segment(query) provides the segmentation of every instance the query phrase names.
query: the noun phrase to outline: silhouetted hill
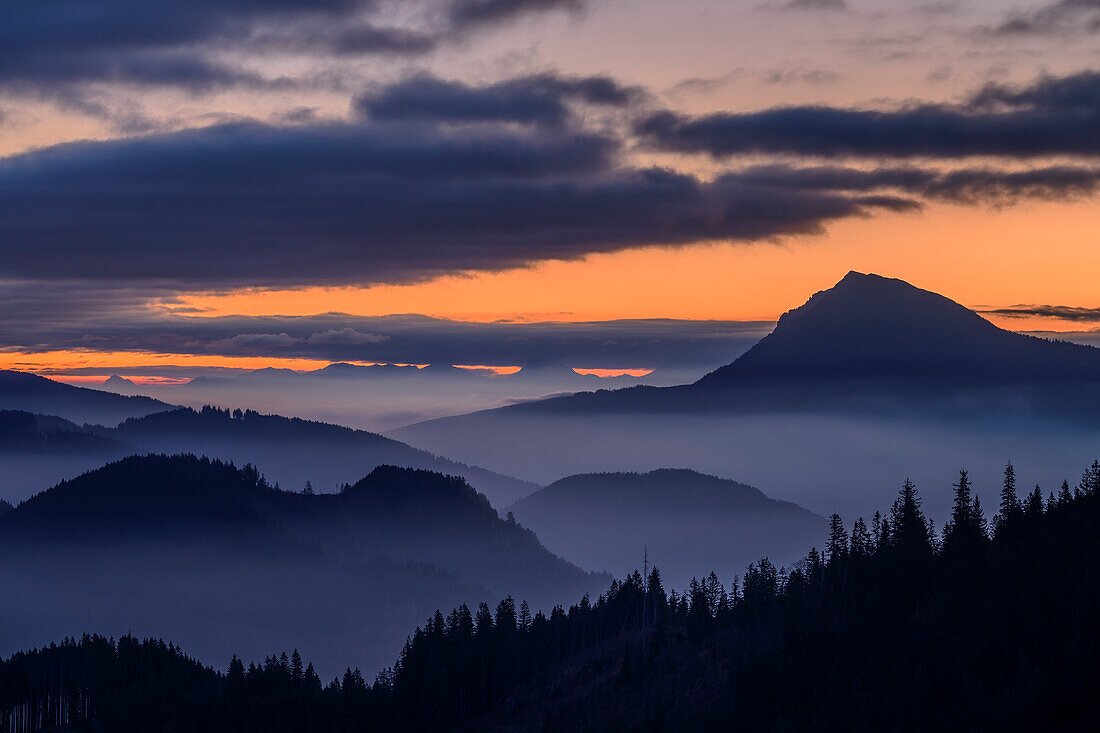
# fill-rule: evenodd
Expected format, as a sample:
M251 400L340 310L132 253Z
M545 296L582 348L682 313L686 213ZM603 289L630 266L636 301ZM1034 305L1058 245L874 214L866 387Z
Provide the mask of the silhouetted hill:
M366 656L376 666L393 657L413 620L442 604L515 592L542 606L603 586L607 578L583 571L545 550L531 532L498 517L487 500L460 478L425 471L384 466L337 494L300 494L273 489L255 468L190 456L129 457L61 484L24 502L0 518L0 580L24 600L0 611L6 629L19 629L3 642L8 649L79 629L134 630L146 634L186 634L198 648L223 656L237 650L228 640L245 639L252 655L291 641L309 649L328 673Z
M171 405L144 396L124 396L110 392L72 386L27 373L0 369L0 409L22 410L43 414L56 415L78 423L95 423L111 425L132 417L139 417L164 410L171 409Z
M0 499L18 501L57 482L114 459L137 452L134 446L112 438L95 434L64 419L54 416L37 415L22 411L0 410L0 472L4 478L0 482Z
M199 411L182 408L124 421L115 429L98 429L99 434L138 446L143 452L164 453L194 453L233 461L239 464L250 463L263 466L270 481L288 489L301 489L308 480L317 492L332 492L383 464L406 466L462 476L499 506L508 504L538 488L535 484L452 461L377 434L325 423L273 415L206 408Z
M0 517L9 512L13 509L13 505L5 500L0 499Z
M591 569L607 570L623 576L642 564L644 548L648 548L649 563L661 567L667 582L685 588L690 579L712 569L731 577L763 555L783 564L799 558L808 546L821 545L826 531L825 519L792 503L773 500L754 487L688 470L665 469L644 473L607 473L574 475L560 480L509 507L518 521L531 529L547 547Z
M713 389L738 384L741 380L906 378L921 381L982 385L1002 381L1047 380L1063 381L1088 380L1100 383L1100 349L1066 342L1056 342L1000 329L967 308L940 295L917 288L901 280L850 271L835 287L814 294L805 304L782 315L774 330L737 360L701 378L696 385Z

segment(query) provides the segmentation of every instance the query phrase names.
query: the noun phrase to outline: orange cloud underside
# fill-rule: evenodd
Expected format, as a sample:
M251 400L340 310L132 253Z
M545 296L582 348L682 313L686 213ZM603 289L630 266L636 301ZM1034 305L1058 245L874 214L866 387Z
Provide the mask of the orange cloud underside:
M328 360L270 357L240 357L230 356L121 352L71 351L28 352L12 351L0 352L0 369L28 371L45 374L86 369L112 369L130 372L140 376L144 367L197 367L251 369L274 367L301 370L319 369L330 364ZM373 362L348 362L367 365Z
M572 371L582 375L588 375L606 378L622 376L643 377L655 371L651 369L600 369L576 368Z

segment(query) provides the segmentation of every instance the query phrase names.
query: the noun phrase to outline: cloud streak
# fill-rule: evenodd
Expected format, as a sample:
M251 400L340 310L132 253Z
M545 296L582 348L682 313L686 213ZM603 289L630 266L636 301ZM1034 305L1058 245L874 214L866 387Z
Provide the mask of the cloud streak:
M1056 305L1018 305L1009 307L979 311L987 314L1018 318L1037 317L1079 322L1100 322L1100 308L1093 308Z
M1002 156L1021 159L1059 155L1100 156L1100 75L1092 71L1061 78L1046 78L1022 89L988 85L960 105L926 104L891 110L842 108L827 106L791 106L744 113L722 112L695 117L665 110L645 117L636 124L636 131L650 147L681 153L702 153L718 158L751 154L778 154L823 157L867 157L888 158Z
M550 73L515 78L485 86L478 87L425 75L417 76L356 98L353 106L358 113L375 120L395 120L450 123L505 122L560 127L570 120L570 103L624 108L644 96L640 89L624 87L609 77L561 77Z

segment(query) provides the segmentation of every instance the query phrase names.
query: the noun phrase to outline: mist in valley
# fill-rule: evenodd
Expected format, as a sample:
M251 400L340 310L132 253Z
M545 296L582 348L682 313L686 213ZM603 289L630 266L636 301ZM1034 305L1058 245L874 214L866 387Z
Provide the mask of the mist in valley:
M515 413L495 413L420 424L390 434L426 448L545 485L569 474L609 470L646 471L668 467L683 467L753 485L773 498L791 501L825 516L837 512L849 519L887 510L905 478L913 480L921 490L926 512L941 526L949 511L958 469L967 469L984 504L993 511L1005 463L1013 462L1022 491L1040 484L1044 494L1056 492L1065 478L1073 485L1081 470L1100 454L1100 429L1079 424L1027 418L938 420L929 418L904 419L897 416L806 414L643 414L526 415Z

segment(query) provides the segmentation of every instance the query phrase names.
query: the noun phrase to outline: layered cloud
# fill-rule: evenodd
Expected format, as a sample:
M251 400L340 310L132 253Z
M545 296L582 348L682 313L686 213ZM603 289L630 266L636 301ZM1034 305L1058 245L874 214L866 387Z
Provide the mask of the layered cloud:
M612 137L581 131L465 130L366 122L283 127L243 124L119 141L71 144L9 158L0 163L0 277L37 279L66 278L155 282L195 289L250 284L368 283L408 281L461 270L500 270L551 258L570 258L646 245L671 245L713 240L749 240L817 231L828 221L885 210L911 210L918 204L897 196L757 186L733 173L710 181L669 170L620 166L615 155L620 143Z
M221 85L262 84L271 81L225 58L235 53L264 54L310 53L328 57L352 54L423 54L444 43L464 37L469 31L528 13L581 8L579 0L283 0L174 0L154 4L138 0L73 0L62 10L54 3L2 1L4 23L0 25L0 85L29 92L47 93L75 83L102 82L204 89ZM392 16L403 22L387 21Z
M1020 305L981 311L985 313L1002 316L1020 318L1039 317L1078 322L1100 322L1100 308L1079 307L1060 305L1038 305Z
M638 126L646 142L674 149L704 151L723 158L743 151L891 156L1008 154L1082 153L1082 163L1035 164L1022 168L917 165L866 167L775 164L734 166L711 177L631 164L629 136L585 125L585 109L610 108L626 115L642 113L646 94L608 78L534 74L480 87L419 75L359 97L360 116L349 121L284 125L242 123L111 141L71 143L0 160L0 278L31 280L74 279L196 290L255 285L362 284L408 282L461 271L497 271L548 259L568 259L642 246L672 246L708 241L751 241L820 231L830 221L880 212L913 211L931 199L966 204L1004 204L1026 197L1051 199L1092 195L1100 176L1090 151L1100 150L1100 74L1088 73L1018 87L985 86L958 108L924 106L894 113L803 107L689 120L670 112L648 117Z
M820 232L832 222L884 213L914 212L934 201L969 206L1006 205L1025 198L1055 200L1094 196L1100 184L1100 73L1043 78L1025 86L985 85L955 104L926 104L892 108L798 107L693 116L670 110L653 113L656 96L607 76L569 76L543 72L479 85L420 73L359 93L346 120L320 122L306 113L279 124L243 122L161 134L64 144L0 159L0 310L18 315L0 322L0 349L76 348L223 355L291 355L328 360L516 364L559 351L593 367L720 364L715 346L741 326L670 322L602 322L598 324L474 324L409 317L387 320L332 316L226 319L163 315L147 307L176 293L252 287L402 283L469 271L493 271L648 246L677 246L716 241L742 243ZM162 29L166 48L182 38L226 38L230 27L255 40L254 15L264 3L239 2L216 12L201 3L175 27ZM450 27L473 27L519 13L576 3L487 2L435 5ZM332 0L319 4L282 4L279 21L318 13L353 18L377 6ZM117 38L78 40L74 48L149 36L151 18L113 30ZM714 159L703 174L675 153L703 153ZM638 149L672 154L668 168L650 165Z
M752 112L724 112L695 116L669 111L658 112L641 119L635 130L653 148L682 153L702 153L718 158L750 154L775 154L823 157L924 158L999 156L1023 159L1055 155L1100 156L1100 74L1091 71L1060 78L1045 78L1021 89L989 84L960 104L920 104L891 109L866 109L823 106L787 106Z

